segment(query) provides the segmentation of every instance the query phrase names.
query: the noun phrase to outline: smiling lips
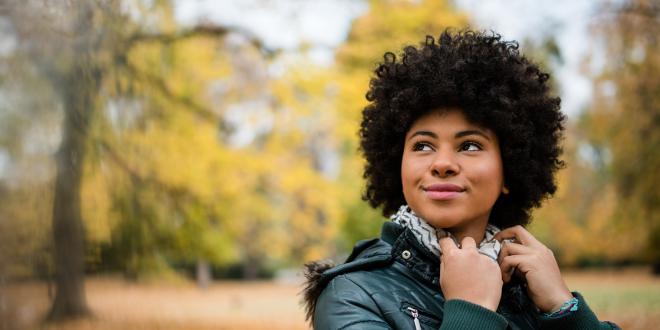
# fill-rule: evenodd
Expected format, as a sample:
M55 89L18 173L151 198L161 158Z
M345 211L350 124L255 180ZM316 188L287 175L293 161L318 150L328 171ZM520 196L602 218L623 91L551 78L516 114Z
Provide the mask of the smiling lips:
M457 185L451 184L434 184L422 188L429 199L442 201L445 200L450 200L457 197L466 190L462 187Z

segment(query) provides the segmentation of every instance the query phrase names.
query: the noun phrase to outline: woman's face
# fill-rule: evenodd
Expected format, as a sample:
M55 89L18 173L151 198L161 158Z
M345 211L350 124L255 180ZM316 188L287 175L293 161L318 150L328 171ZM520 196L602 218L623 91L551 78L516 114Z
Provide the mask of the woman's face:
M447 229L458 237L480 232L483 234L491 210L503 188L503 170L498 139L494 132L469 122L460 110L433 111L415 121L406 135L402 160L401 175L405 200L414 212L436 228Z

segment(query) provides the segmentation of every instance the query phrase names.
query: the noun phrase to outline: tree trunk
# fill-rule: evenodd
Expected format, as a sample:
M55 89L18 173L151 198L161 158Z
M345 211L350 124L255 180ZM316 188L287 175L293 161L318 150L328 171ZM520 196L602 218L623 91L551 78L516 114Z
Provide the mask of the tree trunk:
M211 268L209 263L202 259L197 260L196 274L197 284L199 288L206 289L210 285L211 279Z
M252 258L248 256L244 262L243 265L243 275L245 280L254 280L258 279L260 272L261 269L260 264L260 260L257 258Z
M56 271L55 282L56 288L55 297L48 319L53 320L81 317L90 314L85 295L84 280L84 232L81 214L81 184L86 144L89 130L88 126L94 112L100 74L96 68L91 56L88 52L79 58L66 79L62 83L66 85L62 90L64 109L64 119L61 145L56 155L57 172L55 182L53 217L54 258Z

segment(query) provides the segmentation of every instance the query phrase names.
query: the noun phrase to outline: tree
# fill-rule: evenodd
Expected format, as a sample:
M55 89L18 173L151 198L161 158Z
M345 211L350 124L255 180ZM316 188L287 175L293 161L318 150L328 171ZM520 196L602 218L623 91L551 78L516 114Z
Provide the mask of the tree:
M156 43L167 44L197 36L222 37L230 31L223 27L205 25L179 31L166 21L160 29L142 25L129 15L135 14L121 5L134 6L138 9L145 9L141 14L172 10L167 0L155 2L152 8L142 8L140 2L101 1L97 2L78 1L58 3L36 1L26 2L12 1L6 3L0 8L3 16L9 19L19 42L14 58L24 56L29 59L27 66L35 68L50 86L63 111L61 144L56 154L56 168L53 210L52 214L56 292L50 315L50 319L57 319L83 316L89 314L84 291L84 245L85 235L81 210L81 191L84 169L91 146L90 133L107 98L106 91L108 81L147 81L151 87L185 111L191 112L203 119L218 122L218 115L179 92L170 90L162 77L149 75L135 70L128 64L126 56L133 48L145 43ZM148 178L141 178L138 171L129 173L136 181L150 182ZM130 167L117 165L124 170L131 171ZM105 143L102 148L108 149L111 144ZM125 164L117 157L113 158L120 164ZM119 79L117 72L122 72Z
M57 289L51 315L52 319L62 316L80 316L88 313L83 284L83 232L80 214L80 196L81 168L84 155L88 124L93 116L101 71L90 51L97 42L98 36L91 27L94 16L91 5L81 5L76 9L72 24L60 24L56 29L52 26L41 25L34 27L21 24L22 20L38 13L29 6L22 7L17 3L8 3L4 8L20 40L25 43L22 49L36 67L50 83L65 109L62 141L56 156L56 175L53 208L53 231ZM50 8L53 15L66 14L66 8ZM63 39L61 33L70 32L77 37ZM53 57L46 59L43 52L52 52Z
M569 122L565 150L567 168L559 174L559 189L554 199L537 214L541 221L535 222L536 228L543 232L562 263L570 265L599 265L647 262L658 263L660 221L658 209L658 192L655 186L659 179L656 168L660 165L656 150L660 142L658 130L660 80L658 73L660 61L658 50L658 8L646 1L630 1L616 6L610 5L601 7L593 26L594 58L603 57L603 61L593 74L594 94L593 101L574 124Z
M660 176L657 170L660 166L660 157L657 151L660 146L660 42L660 9L654 1L632 0L617 6L604 7L596 27L608 59L596 80L594 104L584 118L588 132L600 152L604 154L616 197L615 225L619 228L644 228L647 235L644 259L654 263L656 273L660 273L660 192L657 188Z

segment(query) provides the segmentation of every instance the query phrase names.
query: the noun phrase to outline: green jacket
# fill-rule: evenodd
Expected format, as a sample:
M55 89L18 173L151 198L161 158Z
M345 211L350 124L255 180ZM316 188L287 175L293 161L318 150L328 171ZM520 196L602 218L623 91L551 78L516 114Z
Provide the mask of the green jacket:
M416 240L410 231L390 221L383 225L381 238L358 242L345 263L332 268L322 264L309 264L307 273L308 283L304 292L307 305L307 311L315 329L554 329L619 329L614 323L599 322L580 294L574 293L579 302L579 310L554 318L544 317L528 297L523 282L512 282L504 285L500 304L496 312L462 300L445 301L439 286L439 259Z

